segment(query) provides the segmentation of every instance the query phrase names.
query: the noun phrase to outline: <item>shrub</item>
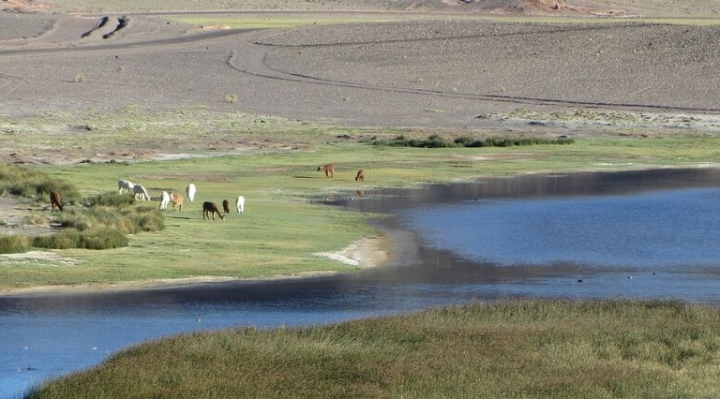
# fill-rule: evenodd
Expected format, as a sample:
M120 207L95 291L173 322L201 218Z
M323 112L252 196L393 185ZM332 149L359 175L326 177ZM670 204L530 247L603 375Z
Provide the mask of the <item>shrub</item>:
M442 148L455 147L455 144L443 138L438 135L432 135L423 143L423 147L428 148Z
M116 207L127 206L135 204L135 197L131 194L118 194L114 192L107 192L99 194L94 197L89 198L86 203L88 207L97 206L109 206Z
M56 222L64 229L72 228L81 231L85 230L89 228L94 224L94 220L90 217L89 213L82 210L80 211L71 210L63 212L57 217Z
M165 228L163 214L157 208L146 206L131 208L126 209L127 215L133 222L134 226L136 226L137 231L146 231L144 232L160 231Z
M54 235L34 237L32 245L39 248L54 249L67 249L80 248L98 250L115 248L127 246L129 242L128 238L120 231L116 228L103 226L99 226L80 231L73 228L65 229Z
M85 248L90 249L103 249L127 246L129 241L125 234L132 234L142 231L148 232L161 230L165 227L163 214L156 208L149 206L134 207L135 200L133 195L106 192L87 199L84 204L88 208L76 207L51 216L54 222L61 226L62 230L56 234L31 238L20 236L0 236L0 253L8 253L25 252L31 247L58 249ZM79 202L80 197L79 191L69 183L51 178L41 172L24 169L10 164L0 163L0 196L7 193L47 201L51 191L59 191L65 203ZM44 222L45 221L34 217L33 221Z
M389 140L378 140L374 138L368 141L373 144L371 145L397 147L434 148L447 148L458 147L462 148L493 147L504 147L528 145L573 144L574 140L566 137L562 137L553 139L527 137L513 138L509 138L493 137L484 139L473 139L465 136L457 138L452 141L445 139L438 135L432 135L425 140L413 139L407 139L405 136L401 135L393 139Z
M64 212L58 216L57 222L64 228L71 228L83 232L101 226L115 229L124 234L133 234L142 231L148 232L163 230L165 226L163 214L158 209L148 206L133 207L131 206L115 207L101 206L92 206L88 210L70 211Z
M28 251L30 247L30 240L27 236L17 235L0 235L0 253L4 254L17 253L22 253Z
M115 228L111 227L98 227L81 232L78 247L88 249L98 250L124 247L129 244L129 240L122 232Z
M29 170L10 164L4 163L0 163L0 195L5 194L11 194L29 198L33 198L39 201L49 201L49 195L51 191L56 191L61 194L62 199L64 203L74 203L80 199L80 193L72 184L54 179L39 171Z
M65 229L56 234L45 236L34 237L32 245L39 248L54 249L69 249L78 248L78 244L80 241L80 232L75 229Z

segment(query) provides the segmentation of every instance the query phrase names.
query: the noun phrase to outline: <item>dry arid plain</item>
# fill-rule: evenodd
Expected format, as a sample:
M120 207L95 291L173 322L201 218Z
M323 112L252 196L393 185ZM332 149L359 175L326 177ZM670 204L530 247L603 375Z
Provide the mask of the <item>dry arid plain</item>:
M3 0L0 4L0 160L21 163L66 163L105 155L108 151L88 144L61 153L50 147L26 148L13 144L17 135L32 134L17 126L19 120L67 115L102 114L127 109L182 113L190 110L268 116L321 125L477 132L520 132L524 134L577 135L603 133L608 125L638 127L640 134L662 134L669 129L699 128L706 131L719 129L720 51L720 26L714 22L720 7L712 1L677 2L660 0L637 1L625 9L620 1L523 0L419 1L273 1L267 2L195 1L163 2L111 2ZM276 29L230 29L224 24L200 26L178 22L177 17L194 15L234 18L304 20L300 26ZM183 151L203 145L199 136L170 142L132 142L112 152L139 154L165 146L164 151ZM83 135L82 122L52 133L61 138ZM326 24L327 18L368 23Z

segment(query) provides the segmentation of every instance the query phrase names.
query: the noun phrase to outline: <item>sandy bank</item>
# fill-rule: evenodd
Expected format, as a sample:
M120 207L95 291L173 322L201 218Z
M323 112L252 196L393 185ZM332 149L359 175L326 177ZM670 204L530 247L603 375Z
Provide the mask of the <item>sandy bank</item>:
M390 260L391 256L388 247L387 237L379 237L377 238L363 238L353 243L345 249L335 252L323 252L315 253L314 255L325 257L350 265L362 268L374 267L385 263Z

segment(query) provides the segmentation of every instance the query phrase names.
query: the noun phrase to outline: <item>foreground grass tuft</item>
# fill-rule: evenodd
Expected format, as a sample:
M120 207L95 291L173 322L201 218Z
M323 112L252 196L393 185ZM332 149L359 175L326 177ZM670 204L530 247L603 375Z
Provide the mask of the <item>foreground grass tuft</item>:
M19 253L27 252L30 248L31 242L30 238L20 235L12 235L4 236L0 235L0 253L4 254Z
M120 352L99 367L46 384L28 395L26 399L83 398L349 398L634 398L717 397L720 393L718 361L720 357L720 315L716 309L671 301L628 301L576 302L529 300L508 303L482 304L425 311L420 313L305 328L262 330L248 328L208 333L196 333L149 343Z
M32 245L37 248L54 249L71 249L78 248L98 250L123 247L128 245L129 241L127 237L120 231L111 227L93 227L81 231L74 229L67 229L53 235L35 237L32 241Z

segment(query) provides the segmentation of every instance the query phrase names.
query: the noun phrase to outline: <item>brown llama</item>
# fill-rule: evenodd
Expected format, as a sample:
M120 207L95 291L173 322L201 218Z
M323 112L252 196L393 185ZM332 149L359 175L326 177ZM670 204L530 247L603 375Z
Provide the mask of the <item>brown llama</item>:
M54 211L56 207L57 207L59 211L63 211L63 205L61 201L61 198L59 193L53 190L50 194L51 206L51 210Z
M364 181L365 177L364 169L363 171L362 169L358 171L355 178L355 181Z
M319 167L318 167L317 171L323 171L325 174L326 178L330 178L334 177L334 173L335 165L333 164L326 164L326 165Z
M182 211L182 208L184 199L183 195L174 193L170 193L170 201L172 204L172 208L175 212L176 208L180 211Z
M222 219L220 220L225 220L225 219L224 215L220 213L218 206L215 203L207 201L203 203L203 220L208 219L210 219L210 215L212 215L212 219L215 220L215 214L216 214Z
M226 199L225 198L222 202L223 209L225 214L231 213L230 212L230 204L228 200Z

